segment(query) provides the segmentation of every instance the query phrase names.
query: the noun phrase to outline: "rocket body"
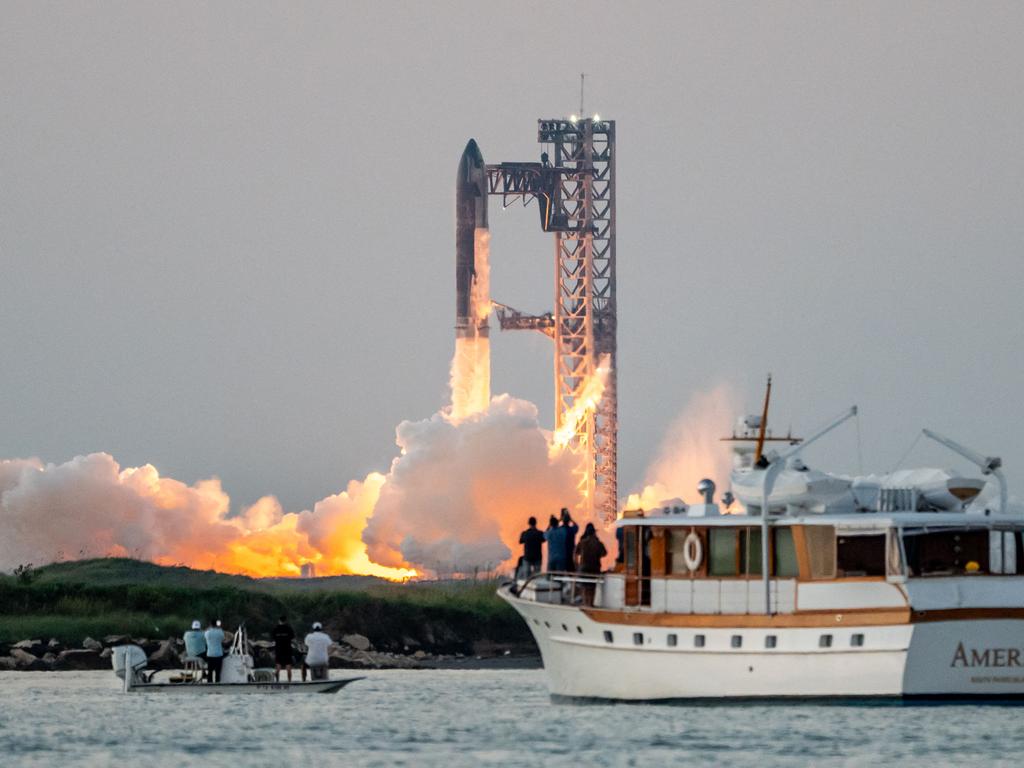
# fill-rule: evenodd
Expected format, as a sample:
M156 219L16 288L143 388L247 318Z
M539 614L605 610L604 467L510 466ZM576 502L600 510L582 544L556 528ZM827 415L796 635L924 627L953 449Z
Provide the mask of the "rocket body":
M465 419L486 410L490 401L490 362L488 317L492 307L489 292L489 232L487 222L487 186L486 167L476 142L471 139L466 146L459 163L456 182L456 326L455 353L452 364L451 377L452 405L449 416L455 420Z
M482 155L474 139L469 139L459 163L456 184L456 338L474 338L487 337L489 331L487 317L490 311L487 260L489 233L487 219L487 187L486 170Z

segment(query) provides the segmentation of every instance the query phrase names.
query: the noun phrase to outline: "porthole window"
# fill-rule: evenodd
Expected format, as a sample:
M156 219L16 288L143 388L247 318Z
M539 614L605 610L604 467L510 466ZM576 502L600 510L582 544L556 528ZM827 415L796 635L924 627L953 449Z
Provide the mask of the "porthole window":
M576 629L579 634L583 634L583 631L581 627L577 625Z
M731 648L741 648L743 643L743 639L741 635L733 635L731 638Z
M633 640L634 644L639 646L644 644L644 638L643 633L637 632L633 634Z
M676 647L678 643L678 638L676 634L669 634L667 637L667 645L670 647Z
M613 643L613 635L611 631L603 631L604 640L608 643Z
M851 636L851 647L862 647L864 644L864 635L860 633L856 633Z
M769 649L773 649L777 647L777 636L773 635L767 635L765 638L765 648Z
M563 630L567 632L568 630L568 629L567 625L563 623L561 626Z
M828 648L832 647L832 642L833 638L831 634L824 634L819 637L819 648Z
M550 623L548 621L544 621L544 623L545 627L550 629L551 627Z
M694 647L701 648L705 647L705 637L702 633L694 636Z

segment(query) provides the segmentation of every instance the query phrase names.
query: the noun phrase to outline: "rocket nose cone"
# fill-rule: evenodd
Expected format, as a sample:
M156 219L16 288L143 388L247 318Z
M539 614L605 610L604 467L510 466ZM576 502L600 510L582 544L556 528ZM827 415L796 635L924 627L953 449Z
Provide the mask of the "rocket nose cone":
M483 157L478 145L475 140L471 138L467 143L461 157L460 164L464 163L471 166L480 167L484 165Z

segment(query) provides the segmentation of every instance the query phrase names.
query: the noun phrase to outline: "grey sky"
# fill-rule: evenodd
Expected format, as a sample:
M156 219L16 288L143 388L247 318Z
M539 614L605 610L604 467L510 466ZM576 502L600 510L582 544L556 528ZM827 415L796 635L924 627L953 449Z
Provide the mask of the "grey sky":
M453 322L453 177L464 141L474 135L488 161L536 159L535 120L576 110L579 71L589 72L587 107L618 121L621 490L637 486L666 426L695 392L726 381L754 408L768 369L776 375L779 426L810 430L855 401L861 405L865 469L886 470L925 424L1006 460L1012 493L1024 488L1024 370L1020 300L1024 271L1024 7L1019 3L166 3L4 2L0 10L0 454L63 461L78 453L107 450L126 466L147 462L186 482L217 474L238 505L272 492L290 509L302 508L391 461L396 423L429 416L445 401ZM532 210L492 208L492 291L497 299L533 312L551 309L553 248ZM494 389L534 400L551 423L551 347L542 335L494 334ZM837 469L856 470L855 434L850 427L810 454ZM956 466L941 449L921 448L914 456Z

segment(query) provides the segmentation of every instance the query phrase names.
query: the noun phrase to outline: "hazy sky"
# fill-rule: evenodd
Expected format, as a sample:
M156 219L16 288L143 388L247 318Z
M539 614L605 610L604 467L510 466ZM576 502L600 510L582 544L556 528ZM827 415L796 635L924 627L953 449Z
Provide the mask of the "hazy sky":
M1021 300L1024 264L1024 3L357 3L3 2L0 18L0 457L32 456L58 462L89 451L110 451L124 466L146 463L188 482L216 474L239 505L274 492L288 509L302 508L391 461L398 422L427 417L445 402L454 323L453 182L462 146L475 136L488 162L537 159L536 118L566 115L578 108L578 73L588 72L587 110L617 120L621 491L637 487L666 426L695 393L727 383L747 407L757 407L766 371L775 373L777 423L807 432L856 401L861 407L865 470L887 470L904 452L921 426L932 426L1006 462L1012 493L1024 489L1024 372ZM504 210L492 200L492 290L496 299L532 312L552 308L553 246L532 208ZM534 400L551 423L551 343L539 334L493 334L494 389ZM839 470L857 470L855 430L848 426L808 456ZM942 449L920 447L913 457L957 466Z

